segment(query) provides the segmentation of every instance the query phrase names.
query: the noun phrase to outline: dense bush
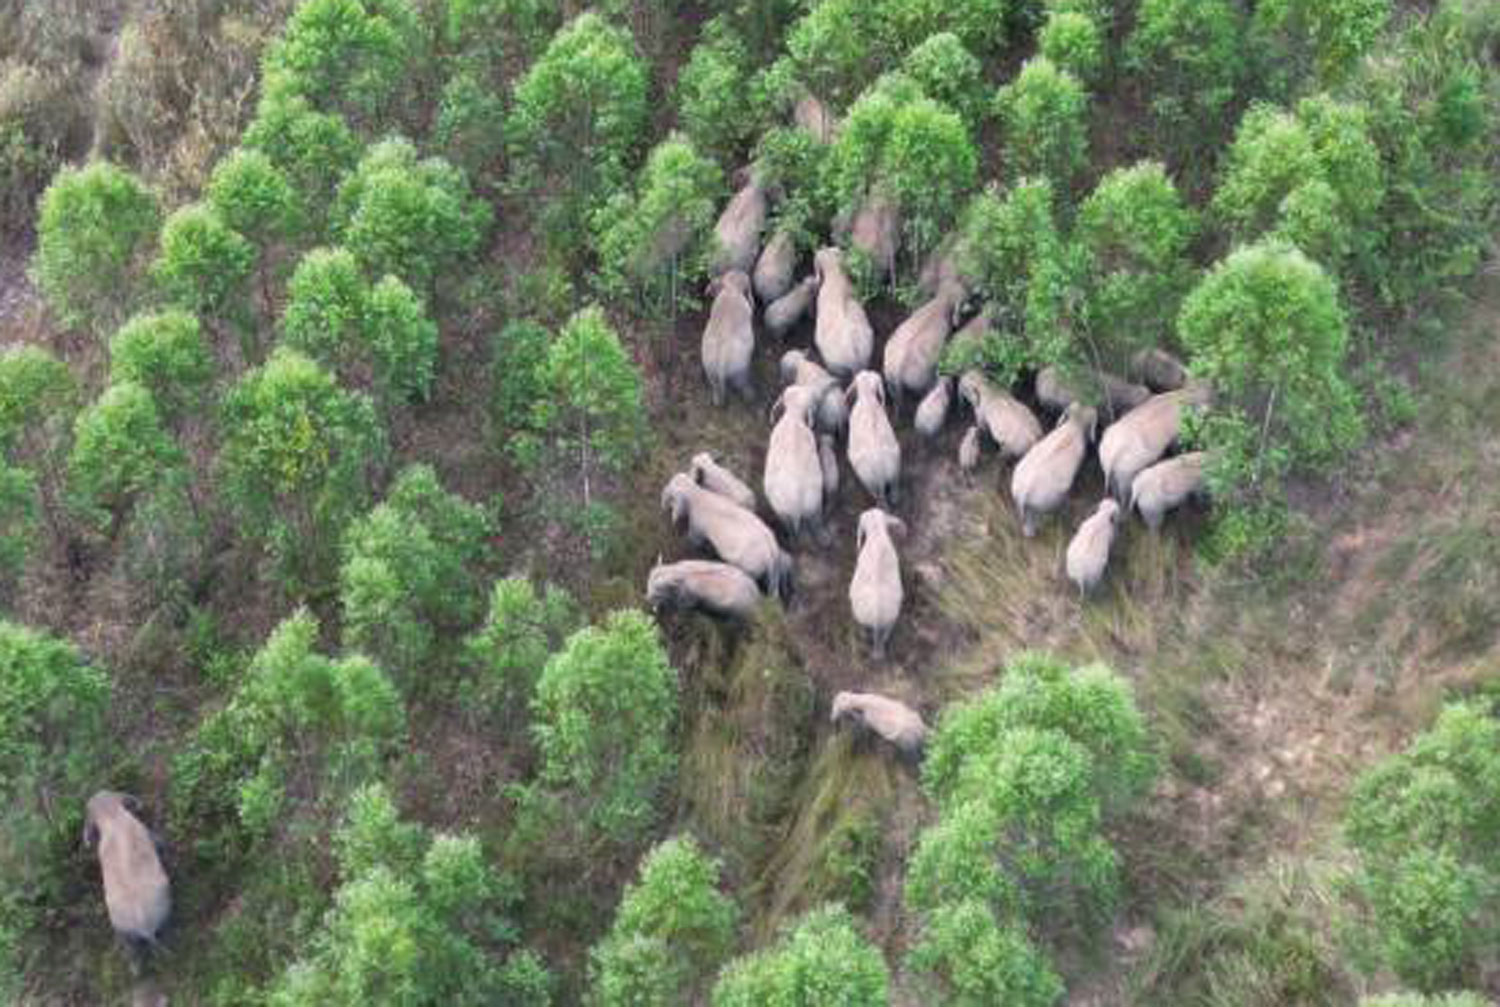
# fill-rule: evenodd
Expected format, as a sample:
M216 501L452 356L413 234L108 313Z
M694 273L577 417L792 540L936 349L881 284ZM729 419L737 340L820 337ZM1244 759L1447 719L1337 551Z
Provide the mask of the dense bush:
M293 350L281 348L265 364L246 373L229 392L222 408L225 439L220 457L226 496L245 522L244 529L267 544L289 591L296 593L314 588L330 572L341 530L368 499L371 470L382 463L384 436L368 398L341 389L333 377L310 359Z
M1365 773L1357 782L1347 812L1345 831L1360 857L1360 886L1369 900L1385 958L1403 979L1424 990L1448 988L1472 972L1475 954L1490 942L1500 864L1493 838L1500 826L1500 724L1481 703L1449 705L1429 731L1416 738L1406 751L1391 757Z
M678 121L695 148L713 158L725 169L736 167L744 149L754 133L758 122L745 103L750 85L750 58L744 42L719 20L705 26L701 38L677 76Z
M464 658L467 672L459 687L459 701L472 716L486 716L511 729L523 725L530 699L549 657L581 621L576 605L565 590L549 585L540 591L524 576L497 580L491 592L488 612L482 626L464 640Z
M1058 11L1050 14L1038 35L1038 52L1059 68L1086 85L1097 82L1104 68L1107 41L1096 22L1087 15L1077 11Z
M134 174L106 162L94 162L82 168L66 168L60 171L41 198L37 231L37 248L32 267L34 279L47 303L65 325L91 329L102 335L126 316L145 250L151 246L160 222L156 198Z
M300 235L305 210L299 197L281 168L263 151L238 147L217 163L205 189L205 199L226 225L258 246L263 254L270 246L294 241Z
M116 525L135 501L174 477L185 463L183 452L166 431L151 393L141 385L126 382L109 385L97 400L77 416L69 466L70 485L83 509L98 523Z
M406 469L395 481L383 503L350 524L344 535L339 594L345 647L370 656L406 683L415 684L444 641L453 641L476 620L476 585L471 569L482 556L489 524L479 508L444 490L430 467L419 463Z
M500 93L492 89L482 76L461 70L448 79L439 98L437 114L432 126L432 139L445 158L478 183L489 177L492 166L503 150L505 103Z
M851 915L836 903L807 913L775 945L732 962L724 970L712 992L712 1007L825 1007L834 1003L843 1007L886 1007L889 981L886 965L879 950L860 934Z
M652 620L639 612L623 611L612 614L604 625L576 631L544 667L532 699L533 729L542 762L538 777L540 787L570 810L568 820L609 841L629 842L642 837L657 818L658 804L675 772L677 760L674 742L678 712L678 683Z
M922 939L911 950L907 961L912 970L930 981L925 1002L956 1007L985 1007L999 1003L1011 1007L1050 1007L1061 999L1065 988L1048 961L1019 926L998 924L993 913L980 901L966 901L941 906L930 914Z
M1284 91L1311 73L1324 85L1336 84L1345 78L1354 65L1373 48L1390 18L1394 6L1392 0L1270 0L1255 7L1253 24L1260 45L1269 48L1269 71L1277 88Z
M194 414L201 405L214 374L214 362L195 317L179 309L166 312L136 315L110 338L110 378L114 383L132 382L149 390L162 419L170 426Z
M1191 355L1195 374L1211 382L1218 397L1214 408L1198 427L1198 440L1213 452L1205 476L1218 504L1213 550L1227 557L1256 552L1271 542L1280 505L1282 479L1291 469L1327 464L1360 440L1363 425L1358 399L1344 372L1350 334L1335 282L1320 266L1289 245L1271 242L1239 249L1214 267L1184 301L1178 324L1178 338Z
M108 677L87 664L71 645L9 621L0 621L0 798L8 809L0 822L0 992L29 972L28 962L20 956L19 939L47 907L57 906L65 879L72 873L85 802L93 792L107 785L111 736L105 729L105 717L112 693Z
M1159 135L1174 151L1211 150L1224 132L1223 121L1239 94L1245 74L1244 19L1233 0L1143 0L1136 13L1135 26L1125 44L1125 62L1144 84Z
M29 532L38 513L59 542L66 535L62 480L78 401L78 387L66 364L36 346L22 344L0 350L0 454L4 455L3 477L0 481L0 502L3 506L4 543L0 547L0 557L13 573L35 546Z
M232 320L241 317L256 256L254 248L247 239L228 226L211 207L204 204L193 204L176 210L166 219L161 232L160 254L152 266L152 273L164 297L171 304L210 318Z
M821 241L825 223L831 214L827 189L823 185L823 169L830 150L805 130L794 127L776 127L762 134L755 153L755 164L763 184L779 195L772 207L771 228L790 233L799 247L806 249Z
M931 36L909 52L901 65L901 72L915 82L924 94L960 114L971 131L976 130L984 114L987 97L982 64L951 32L942 32Z
M642 861L639 880L625 889L612 928L591 954L593 1001L601 1007L660 1007L697 1001L706 984L733 945L737 912L734 903L720 891L719 866L690 838L674 838L657 845Z
M1042 55L1028 61L1013 82L1000 89L996 97L995 108L1002 125L1008 168L1013 178L1036 175L1050 179L1061 195L1067 195L1072 180L1088 162L1088 96L1079 80Z
M246 129L242 139L244 147L263 153L285 176L304 209L309 233L315 237L322 233L340 181L354 166L359 157L360 145L341 117L317 110L303 97L268 91L262 95L255 117Z

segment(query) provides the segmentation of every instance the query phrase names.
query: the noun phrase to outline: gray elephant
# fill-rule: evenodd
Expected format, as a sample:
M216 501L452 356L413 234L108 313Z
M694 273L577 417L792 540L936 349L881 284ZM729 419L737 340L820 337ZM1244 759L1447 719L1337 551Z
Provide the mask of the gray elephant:
M805 94L796 101L793 110L793 120L797 126L811 134L818 143L825 145L831 143L836 134L837 124L823 102L811 94Z
M840 485L840 474L834 437L828 434L819 434L818 441L820 462L823 478L823 489L825 504L832 502L837 496Z
M751 377L751 362L754 351L753 306L749 290L750 282L745 273L736 270L727 273L711 282L709 291L714 297L709 317L704 329L701 342L702 364L714 404L721 407L724 403L726 387L732 387L747 400L752 396Z
M769 595L785 598L790 590L791 560L779 545L773 532L758 516L726 498L697 485L688 474L678 473L668 483L662 492L661 507L670 513L674 526L686 522L689 539L695 544L707 544L723 560L737 567L758 582Z
M1099 504L1094 513L1082 523L1067 547L1065 558L1067 576L1077 586L1082 598L1093 591L1102 579L1107 568L1116 534L1119 515L1119 504L1111 498L1107 498Z
M762 250L754 268L753 281L755 294L761 303L769 305L791 291L797 258L797 248L792 235L784 230L778 230Z
M765 226L768 212L768 197L765 189L753 176L752 172L742 171L743 185L730 201L716 223L715 230L715 249L711 264L711 274L716 275L736 270L748 275L754 268L760 249L761 236Z
M1190 385L1182 390L1154 395L1106 429L1099 443L1099 457L1105 477L1106 490L1112 492L1120 501L1128 501L1135 476L1164 456L1179 437L1184 409L1207 405L1212 397L1206 385Z
M884 659L889 639L902 609L904 597L899 558L892 536L905 536L906 528L903 522L879 508L870 508L861 514L857 532L857 560L849 588L849 596L854 620L869 634L875 659Z
M1144 402L1151 394L1150 389L1142 385L1137 385L1109 372L1099 371L1083 377L1077 382L1067 380L1058 367L1049 366L1041 369L1035 378L1035 392L1038 402L1048 409L1059 412L1076 402L1099 405L1106 417L1120 416Z
M1011 492L1022 519L1024 533L1028 538L1035 534L1038 516L1052 512L1062 505L1073 485L1095 431L1098 415L1093 408L1076 402L1068 406L1058 425L1023 457L1012 473Z
M697 610L718 617L742 621L751 621L758 612L762 597L754 580L737 567L723 562L699 560L685 560L670 564L657 564L648 575L647 600L654 610L670 609Z
M936 294L899 325L885 345L883 357L883 374L898 414L905 394L924 396L937 379L937 368L946 342L958 321L967 293L964 287L956 281L946 281Z
M772 510L786 529L796 537L806 528L821 534L825 477L813 424L818 398L813 390L804 386L794 385L784 390L772 409L773 420L779 413L769 439L762 489Z
M1041 438L1043 433L1041 425L1032 411L1004 390L997 387L978 371L968 371L961 377L959 385L960 395L973 411L976 423L999 448L1003 459L1023 457Z
M958 462L960 471L970 477L977 469L981 460L982 446L982 428L976 423L968 429L961 440L958 451Z
M1187 384L1189 376L1186 367L1180 359L1160 348L1153 348L1137 353L1131 360L1131 371L1135 377L1156 392L1174 391L1182 388Z
M827 369L841 378L849 378L867 367L873 354L874 334L867 315L843 266L842 252L830 246L819 251L814 260L815 274L819 284L816 305L815 345Z
M1157 463L1140 472L1135 478L1131 491L1131 507L1139 511L1143 520L1152 531L1159 530L1166 513L1184 503L1192 497L1203 494L1205 487L1204 475L1205 453L1199 451L1186 453Z
M879 694L844 691L835 695L830 718L835 725L851 724L870 732L894 746L903 756L913 759L919 758L925 745L928 729L919 713L900 701Z
M820 283L815 274L805 278L765 308L763 320L767 334L780 341L807 315L813 304Z
M848 412L843 393L836 379L824 368L813 360L802 350L789 350L780 357L780 373L783 381L795 385L811 388L818 397L817 418L817 427L820 431L841 436L847 426Z
M112 791L98 791L87 801L83 839L86 845L96 848L102 875L106 907L112 927L134 953L156 946L159 932L167 921L171 910L171 895L169 879L161 862L155 838L135 814L141 809L135 797Z
M846 393L846 400L852 401L849 419L848 459L861 484L883 506L890 507L899 482L901 467L900 445L886 410L885 387L879 374L867 370L858 374Z
M894 276L896 257L898 253L901 223L900 210L894 199L881 191L868 196L855 213L849 227L849 243L851 248L867 257L875 268L877 279L886 280Z
M757 499L752 489L727 468L721 465L708 452L700 452L691 459L689 471L695 482L703 487L728 498L744 508L753 512L757 505Z
M946 424L951 407L953 395L953 379L948 376L941 376L919 403L914 418L914 428L922 437L933 438L939 436Z

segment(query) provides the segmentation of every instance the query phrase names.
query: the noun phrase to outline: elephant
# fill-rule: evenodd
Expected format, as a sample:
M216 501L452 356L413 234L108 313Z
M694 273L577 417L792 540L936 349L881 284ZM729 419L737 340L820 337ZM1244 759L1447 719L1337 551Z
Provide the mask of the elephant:
M764 328L774 338L780 340L807 315L812 306L819 287L819 281L815 275L810 275L795 285L786 293L768 305L763 314Z
M732 271L739 271L748 275L754 268L760 249L760 239L765 226L768 212L768 194L751 172L741 171L741 177L745 178L744 184L732 198L715 225L715 248L711 263L711 275L718 275Z
M885 345L883 359L883 374L896 409L899 414L904 393L908 392L918 397L924 396L937 379L937 368L945 344L958 321L968 291L956 281L946 281L936 295L919 308L896 329Z
M769 305L786 295L792 288L797 257L797 249L794 239L788 231L778 230L764 247L754 267L753 284L756 296L762 304Z
M999 448L1003 459L1023 457L1041 438L1043 433L1040 423L1032 412L1008 393L994 385L978 371L972 370L964 373L959 382L960 395L974 412L976 423Z
M1099 371L1084 377L1080 383L1069 382L1056 366L1041 368L1035 379L1035 392L1037 400L1041 405L1053 411L1062 412L1075 402L1100 405L1107 416L1113 417L1120 416L1144 402L1152 393L1146 386L1134 384L1114 374Z
M956 282L968 288L969 284L959 265L959 236L955 233L947 236L929 256L920 269L917 282L917 291L920 296L927 298L935 297L945 283Z
M662 491L661 508L669 511L674 526L686 520L690 540L694 543L707 543L720 558L741 570L759 583L767 594L784 599L790 591L791 559L779 545L773 531L758 516L726 498L697 485L687 473L675 474Z
M134 953L156 945L159 933L171 913L170 882L161 861L157 844L151 833L136 815L141 806L133 796L102 789L87 801L83 839L87 846L96 847L102 875L106 907L112 927Z
M805 94L794 104L793 119L796 125L811 134L818 143L825 145L831 143L836 133L837 124L822 101L809 94Z
M1052 512L1062 505L1073 485L1097 426L1097 413L1094 408L1075 402L1069 405L1057 426L1026 453L1012 473L1011 493L1021 516L1025 537L1033 537L1038 516Z
M982 431L980 426L976 424L970 427L965 433L960 443L958 454L958 461L960 469L965 475L971 475L977 468L981 459L982 437Z
M812 388L819 399L817 418L817 426L820 431L840 435L847 428L848 412L843 393L834 377L818 363L809 359L803 350L788 350L780 359L780 371L783 381L796 385Z
M941 376L932 388L921 400L917 408L914 419L914 427L919 434L928 438L937 438L946 424L953 396L953 379L948 376Z
M1136 353L1131 361L1131 370L1135 377L1154 391L1159 392L1174 391L1182 388L1188 383L1188 370L1179 358L1160 348L1153 348Z
M772 408L773 419L780 414L770 434L762 487L772 510L786 529L798 537L805 526L821 534L825 478L817 439L812 426L819 396L810 388L794 384L785 390Z
M756 508L757 502L755 494L747 485L729 470L716 462L710 453L700 452L691 459L689 471L694 481L699 485L732 500L740 506L753 512Z
M1167 512L1179 506L1195 495L1202 494L1205 488L1204 475L1205 452L1186 453L1157 463L1145 469L1136 476L1131 488L1131 508L1138 510L1151 531L1158 531Z
M899 208L893 199L883 193L869 195L855 213L850 224L849 243L852 249L865 255L875 268L877 279L889 279L894 273L899 244L901 222Z
M1105 477L1106 491L1111 492L1121 501L1129 501L1132 482L1137 474L1163 457L1180 435L1183 408L1208 405L1211 395L1206 385L1190 385L1180 390L1156 394L1112 424L1106 429L1099 443L1099 457Z
M914 759L920 757L926 740L928 729L919 713L900 701L879 694L842 691L834 697L830 719L835 724L850 723L872 732L895 747L903 756Z
M845 395L846 401L852 401L849 420L848 457L855 474L863 486L883 506L890 506L900 477L901 463L900 445L885 409L885 388L878 373L866 370L859 373Z
M828 370L842 378L849 378L868 367L874 348L874 333L866 313L843 266L842 253L838 248L828 247L819 251L814 259L815 275L819 283L816 310L815 345Z
M648 576L647 600L654 610L667 609L700 610L713 616L742 621L751 621L759 609L761 594L754 580L738 567L723 562L699 560L685 560L670 564L657 563Z
M1102 579L1107 567L1116 533L1120 507L1113 498L1105 498L1097 507L1093 514L1082 523L1067 547L1065 558L1067 575L1079 589L1080 599L1091 592Z
M900 614L904 599L899 557L892 536L904 537L907 528L903 522L879 508L869 508L860 515L857 533L857 560L849 588L849 597L854 620L870 634L874 658L884 660L889 639Z
M754 351L753 306L749 290L750 282L745 273L735 269L712 281L709 290L715 297L701 340L702 363L715 406L724 405L726 387L734 387L746 400L752 396L751 363Z
M830 502L837 497L840 484L840 475L834 436L827 434L819 434L818 441L820 462L823 478L823 488L825 503Z

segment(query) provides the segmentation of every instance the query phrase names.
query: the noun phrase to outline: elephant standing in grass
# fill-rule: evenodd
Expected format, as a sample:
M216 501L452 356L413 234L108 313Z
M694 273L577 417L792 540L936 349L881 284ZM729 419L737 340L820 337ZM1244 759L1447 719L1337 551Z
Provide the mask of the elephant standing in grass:
M156 945L159 933L172 911L170 885L153 835L136 816L139 804L134 797L113 791L99 791L86 802L84 837L85 845L96 847L102 875L106 907L112 927L134 954Z
M919 435L929 438L935 438L940 435L947 422L953 396L953 379L947 375L939 378L930 391L923 397L918 405L914 418L914 427Z
M1025 537L1033 537L1038 516L1050 513L1062 505L1073 485L1095 431L1098 413L1091 407L1075 403L1068 407L1057 427L1028 451L1012 472L1011 493L1021 516Z
M712 281L709 289L715 296L701 340L702 364L714 404L721 407L724 403L726 387L732 387L745 399L750 399L753 393L751 385L751 363L754 351L753 307L749 290L749 279L742 271L732 271Z
M785 598L790 589L791 559L781 548L774 533L758 516L726 498L697 485L689 474L679 473L668 482L662 493L661 506L670 512L674 525L686 521L689 538L694 544L707 543L721 559L735 566L760 583L768 594Z
M728 469L716 462L709 452L700 452L691 459L689 471L695 482L699 485L732 500L742 507L753 512L758 504L753 490Z
M914 759L920 757L928 734L928 729L919 713L900 701L879 694L844 691L836 695L833 701L830 720L835 724L851 723L872 732L895 747L902 755Z
M763 487L768 502L782 524L793 535L799 537L804 528L811 529L821 538L825 478L818 443L813 428L817 397L813 389L794 385L785 390L772 409L773 419L780 412L771 433L767 451Z
M1201 494L1205 489L1204 474L1205 452L1187 453L1159 462L1136 475L1131 491L1131 507L1139 511L1143 520L1152 531L1158 531L1167 512L1183 504L1192 496Z
M944 347L958 320L967 292L956 280L942 284L936 295L910 315L895 331L885 345L883 359L883 374L897 413L901 411L902 399L907 392L921 398L937 381L937 369Z
M1119 506L1115 500L1106 497L1098 506L1093 514L1082 523L1068 546L1065 559L1067 576L1079 589L1080 597L1084 597L1096 588L1106 571L1117 529Z
M649 574L647 589L647 602L654 610L667 609L699 610L718 617L746 621L753 620L761 601L761 594L754 580L737 567L723 562L696 560L685 560L671 564L657 564Z
M1180 436L1184 408L1208 404L1210 393L1206 386L1200 385L1155 395L1108 427L1100 441L1099 456L1105 479L1106 490L1122 501L1129 501L1132 484L1136 475L1162 458Z
M885 408L885 388L880 376L875 371L863 371L855 379L845 396L853 402L849 419L848 457L855 474L867 491L885 508L891 505L899 482L901 467L900 445Z
M842 252L830 246L819 251L815 257L815 275L819 284L816 305L815 345L827 369L841 378L849 378L869 366L874 346L874 333L866 313L843 266Z
M997 387L979 372L970 370L961 377L959 385L961 396L973 411L976 423L999 448L1003 459L1023 457L1043 436L1041 424L1030 410L1006 391Z
M905 523L879 508L870 508L860 516L857 534L858 559L848 590L854 620L869 633L875 659L884 660L889 639L900 614L904 599L899 558L891 535L905 536Z
M711 274L716 275L732 271L740 271L748 275L754 268L760 249L760 239L765 226L768 212L768 195L763 186L749 172L741 172L746 179L742 187L731 199L715 225L715 250L711 264Z

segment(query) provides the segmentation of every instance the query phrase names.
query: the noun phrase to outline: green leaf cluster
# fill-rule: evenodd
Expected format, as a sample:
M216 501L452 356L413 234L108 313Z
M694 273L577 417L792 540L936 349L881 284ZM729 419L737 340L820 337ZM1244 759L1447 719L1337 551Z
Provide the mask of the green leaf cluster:
M889 975L881 952L860 933L853 918L842 905L830 904L809 912L786 930L776 945L738 959L726 966L713 990L711 1003L718 1007L886 1007L889 995Z
M1000 89L995 98L995 111L1002 125L1005 156L1012 177L1040 176L1051 180L1061 195L1066 196L1073 179L1088 162L1088 95L1079 79L1044 56L1037 56L1026 62L1015 80Z
M526 577L508 577L494 583L483 625L463 640L464 658L467 673L459 685L459 702L472 714L486 716L506 726L515 727L523 721L530 698L551 654L559 649L565 638L583 621L569 593L551 584L540 590Z

